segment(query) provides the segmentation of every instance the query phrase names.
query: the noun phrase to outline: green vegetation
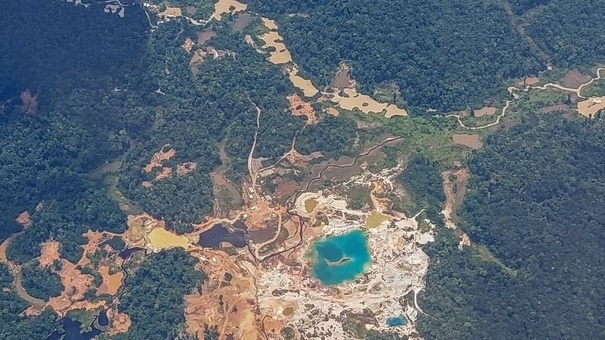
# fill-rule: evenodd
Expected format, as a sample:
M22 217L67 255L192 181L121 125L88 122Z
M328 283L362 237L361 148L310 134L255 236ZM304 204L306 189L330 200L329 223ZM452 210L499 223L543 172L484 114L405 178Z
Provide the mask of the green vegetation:
M583 65L591 65L602 63L605 52L605 38L601 33L605 26L601 19L605 13L605 8L602 1L541 0L533 3L545 3L546 5L536 10L526 26L526 31L553 60L556 65L562 67L573 67Z
M22 285L31 296L37 298L47 301L51 297L60 295L64 288L59 275L55 273L49 268L40 268L40 263L36 260L28 263L27 265L23 266L21 273Z
M462 226L474 242L484 245L458 250L458 242L452 232L444 230L437 232L437 242L425 248L432 259L425 293L419 303L426 313L419 321L419 330L426 339L552 339L601 338L605 336L605 329L600 304L605 276L602 252L603 229L599 222L604 214L605 185L602 181L605 161L601 156L605 150L605 120L567 120L558 115L545 115L488 138L486 146L475 154L468 162L472 175L469 189L459 214L464 220Z
M413 206L409 207L406 212L410 216L417 213L420 209L426 209L426 215L434 223L439 223L442 219L440 215L445 196L440 175L440 167L438 163L420 154L415 154L408 162L404 171L399 175L398 179L406 188L412 197Z
M154 254L145 259L135 273L128 277L125 283L125 289L120 301L119 310L128 314L132 321L132 325L127 333L116 336L116 339L175 339L182 330L182 324L184 320L184 295L190 293L194 287L199 286L205 279L205 275L192 267L198 261L180 249L174 249Z

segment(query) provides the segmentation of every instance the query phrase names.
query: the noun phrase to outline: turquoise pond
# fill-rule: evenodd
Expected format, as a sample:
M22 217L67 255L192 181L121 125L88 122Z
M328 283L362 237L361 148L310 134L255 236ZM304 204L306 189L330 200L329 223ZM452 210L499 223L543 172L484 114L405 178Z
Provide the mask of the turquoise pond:
M371 260L366 237L362 231L355 230L344 234L324 238L315 242L311 250L311 256L315 263L312 269L313 276L320 280L325 285L336 285L347 281L351 281L364 272Z
M397 317L393 317L387 318L386 322L388 326L393 327L402 326L406 324L407 324L407 318L404 317L404 316L401 316Z

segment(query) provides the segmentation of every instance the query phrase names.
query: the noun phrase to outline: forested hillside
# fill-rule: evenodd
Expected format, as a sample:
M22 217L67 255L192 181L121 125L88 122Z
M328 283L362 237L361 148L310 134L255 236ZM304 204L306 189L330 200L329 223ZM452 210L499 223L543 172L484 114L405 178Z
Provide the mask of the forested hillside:
M354 67L352 73L364 91L371 92L389 83L395 83L409 106L450 111L479 105L490 95L503 90L506 79L534 74L545 69L550 62L556 67L586 66L601 62L605 46L601 32L605 28L602 19L605 9L605 1L527 0L470 0L451 2L436 0L417 2L396 3L384 0L370 2L357 0L323 1L282 1L250 0L252 9L277 19L286 42L293 53L293 57L316 82L324 86L330 83L340 62L347 61Z
M535 73L545 67L523 42L508 18L501 1L489 0L484 1L468 0L453 2L435 0L418 2L410 1L399 4L384 0L370 2L357 0L325 1L279 1L251 0L250 4L254 10L277 18L285 40L292 52L295 60L322 86L330 83L340 62L344 60L351 62L353 76L364 90L370 93L385 83L394 82L409 105L442 110L462 109L469 105L475 105L503 86L501 80ZM290 12L301 14L289 16Z
M556 116L546 116L536 122L523 124L489 138L485 147L470 159L469 166L473 176L460 214L465 220L463 228L477 245L460 252L457 247L457 240L448 232L438 232L438 242L427 247L433 260L427 281L427 288L421 303L426 313L419 322L420 332L428 339L596 339L605 337L602 297L604 293L605 264L602 256L605 236L605 185L602 180L605 167L605 120L569 120Z

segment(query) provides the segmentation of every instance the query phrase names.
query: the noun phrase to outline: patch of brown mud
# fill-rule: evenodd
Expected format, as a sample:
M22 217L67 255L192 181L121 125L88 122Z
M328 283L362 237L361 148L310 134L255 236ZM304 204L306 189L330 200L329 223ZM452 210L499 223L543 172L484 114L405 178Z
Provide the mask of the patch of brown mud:
M452 138L453 138L453 142L456 144L463 145L473 149L477 149L481 148L483 144L479 135L473 134L454 134Z
M595 97L579 102L578 103L578 112L583 116L588 117L592 117L599 111L605 109L605 97Z
M574 69L570 71L569 71L562 80L561 83L562 86L575 89L588 82L592 79L590 76L582 74L578 69Z
M119 271L111 275L109 272L110 267L105 265L99 268L99 272L103 278L103 282L96 293L99 295L103 294L116 295L122 283L122 280L124 276L123 272Z
M188 173L195 171L197 167L197 163L195 162L185 162L187 163L178 164L177 167L176 172L178 176L183 176L187 174Z
M44 306L34 305L30 305L24 312L24 313L27 317L39 315L41 314L44 308L42 307Z
M469 169L460 169L456 170L443 171L442 175L443 183L443 188L446 199L443 213L446 225L448 228L457 229L454 223L456 218L456 211L463 201L467 185L471 175Z
M239 2L235 0L218 0L214 6L214 12L211 17L212 18L218 21L220 21L222 17L222 14L232 14L238 12L244 11L247 9L247 5Z
M156 181L164 179L169 178L172 172L172 168L162 167L162 170L156 175L155 179Z
M189 53L190 53L194 45L194 43L188 36L185 41L181 47L186 51Z
M198 32L197 33L197 42L199 45L203 45L203 44L211 39L216 36L217 32L211 29L205 29L205 30Z
M537 77L527 77L518 82L517 85L523 87L528 86L532 86L536 85L540 83L540 79Z
M153 186L152 182L148 181L144 181L141 183L143 187L148 188L152 186Z
M292 148L288 153L285 158L293 165L298 166L305 166L311 161L315 159L324 156L318 151L310 153L312 154L306 155L300 154L296 149Z
M256 230L248 232L248 239L258 244L266 242L274 238L276 234L277 230L274 228L265 228L267 229Z
M84 300L84 294L93 284L93 277L90 275L82 274L80 270L76 268L76 265L66 260L61 260L61 269L58 273L61 279L64 289L60 296L50 298L48 305L49 306L59 313L64 313L70 310L78 308L87 308L88 302Z
M22 102L22 106L21 104L20 109L23 113L29 114L34 114L37 110L38 105L37 100L37 94L33 96L32 95L29 89L28 89L20 94L20 98Z
M235 339L255 340L261 338L257 328L256 301L256 292L254 278L257 274L255 266L251 263L247 262L236 263L237 259L222 252L214 251L204 251L199 255L202 260L204 271L208 277L201 287L202 294L196 293L185 296L185 315L187 332L202 339L205 326L216 327L220 334L220 339L225 339L225 334L232 334Z
M94 254L98 249L100 244L107 239L104 233L92 231L93 230L89 230L83 234L88 240L87 244L83 245L83 254L80 260L77 265L82 267L86 266L90 264L90 260L88 257L89 254Z
M190 5L186 7L186 13L189 15L193 15L197 12L197 8L195 6L191 5Z
M354 85L354 83L349 74L350 70L350 67L345 64L342 64L335 76L332 83L334 87L341 91Z
M16 219L16 222L22 226L25 227L30 225L31 221L31 216L29 212L27 211L22 211L24 212L20 213Z
M306 117L307 124L317 124L317 118L314 110L311 104L302 100L298 94L292 94L286 97L290 104L290 110L293 116L302 116Z
M279 183L278 185L275 192L275 196L279 198L282 197L290 197L294 195L299 186L297 182L293 181L285 181L287 182Z
M51 266L54 262L60 258L60 253L59 251L60 247L60 243L54 240L43 242L41 250L41 255L39 259L39 263L42 268Z
M172 158L175 154L175 149L171 148L169 144L166 144L157 152L151 157L150 163L145 166L144 171L149 174L155 167L161 167L163 162Z
M235 15L233 20L232 27L234 31L240 32L244 30L251 22L253 18L252 14L251 14L247 12L243 12Z
M558 104L554 105L548 106L540 108L539 107L539 111L542 113L546 113L563 111L564 112L569 110L569 105L563 104Z
M304 78L298 75L298 68L294 67L288 74L291 82L294 86L302 91L305 97L310 98L316 95L319 91L313 84L310 80Z
M480 117L492 115L496 113L497 112L497 108L495 107L484 107L482 108L474 111L474 116L476 117Z
M119 333L123 333L127 332L131 325L131 320L128 314L123 313L119 313L115 308L110 308L107 312L108 319L111 320L111 328L107 331L110 336L115 335Z
M166 9L162 12L158 14L159 18L162 19L180 17L182 14L182 10L178 7L166 7Z

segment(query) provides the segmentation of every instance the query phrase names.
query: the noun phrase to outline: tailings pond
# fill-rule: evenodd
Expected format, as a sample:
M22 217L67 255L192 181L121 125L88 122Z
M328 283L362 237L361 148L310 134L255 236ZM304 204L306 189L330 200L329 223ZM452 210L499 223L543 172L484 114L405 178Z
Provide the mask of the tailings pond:
M244 230L240 229L236 229L235 231L231 232L225 227L221 224L217 224L209 229L201 233L198 244L203 247L220 248L221 242L227 242L235 247L240 248L246 246L246 239Z
M371 257L368 248L366 236L361 230L354 230L347 233L321 239L315 242L311 251L311 258L316 262L312 270L313 276L320 280L325 285L336 285L344 282L353 280L364 272L371 261Z

